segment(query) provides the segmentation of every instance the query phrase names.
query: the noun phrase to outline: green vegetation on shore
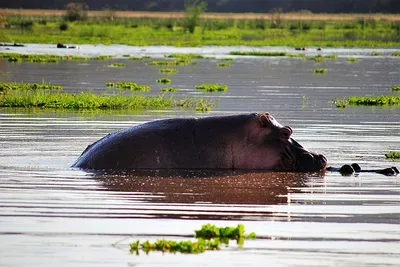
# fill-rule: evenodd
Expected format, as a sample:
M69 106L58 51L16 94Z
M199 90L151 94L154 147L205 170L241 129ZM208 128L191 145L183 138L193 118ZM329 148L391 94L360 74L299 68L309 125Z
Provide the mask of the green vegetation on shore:
M0 58L2 58L6 59L11 62L21 62L21 61L33 63L58 63L60 59L61 60L74 60L78 61L95 60L107 60L112 56L105 55L93 57L73 56L64 56L49 54L27 54L7 53L1 52L0 54Z
M207 45L226 46L244 45L249 46L280 46L303 47L311 46L330 47L395 47L399 46L398 36L400 32L400 26L397 21L385 20L377 20L370 18L364 18L360 15L355 15L353 20L340 21L326 20L286 20L276 14L270 19L264 19L260 18L248 19L226 18L222 19L198 18L195 24L188 28L186 19L178 17L143 18L113 17L91 17L71 22L65 22L62 17L5 15L0 30L0 42L17 43L36 43L97 44L122 44L140 46L156 45L189 46L203 46Z
M237 244L242 247L244 243L244 239L255 239L256 235L253 233L245 236L244 227L241 223L236 227L225 227L219 228L214 225L206 224L208 225L203 225L201 229L195 231L195 235L196 241L189 240L185 241L157 240L156 242L152 243L148 241L142 242L138 240L130 244L130 252L139 255L139 249L147 254L152 251L160 251L166 253L174 253L178 252L186 254L195 254L202 253L208 250L221 250L221 244L228 245L230 240L236 240Z

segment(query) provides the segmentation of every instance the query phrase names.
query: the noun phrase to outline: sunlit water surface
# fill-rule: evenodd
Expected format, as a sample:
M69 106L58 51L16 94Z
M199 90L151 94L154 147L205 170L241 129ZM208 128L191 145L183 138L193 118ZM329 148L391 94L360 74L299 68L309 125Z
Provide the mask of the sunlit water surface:
M333 167L357 161L363 168L400 167L399 163L385 160L384 153L400 150L400 109L363 107L338 109L331 102L336 97L391 94L390 87L400 83L400 58L390 57L392 50L381 50L383 56L370 57L371 49L329 49L318 53L339 55L339 59L322 63L293 58L237 57L230 68L217 68L218 58L228 57L229 51L247 48L189 48L153 47L139 48L119 46L105 47L84 46L79 50L59 50L46 46L32 45L19 51L15 48L8 52L77 54L84 55L112 54L119 57L108 61L64 62L57 64L14 64L0 60L0 81L25 82L48 82L63 86L65 92L78 92L89 89L96 93L113 93L103 85L108 81L130 81L152 86L152 94L157 94L162 86L155 80L165 76L158 72L159 67L145 65L150 61L132 61L122 58L123 53L135 56L150 55L158 59L169 53L188 52L216 56L215 60L197 60L197 65L178 66L178 74L168 76L180 91L175 97L203 97L216 101L211 113L196 113L192 110L175 110L128 112L72 112L0 108L0 266L263 266L400 266L400 178L368 173L347 177L334 173L287 173L198 171L174 172L150 172L98 175L69 168L86 146L110 132L152 120L174 117L216 115L249 112L270 112L280 122L293 128L294 138L309 149L324 154ZM129 253L129 242L162 239L182 240L192 237L195 230L205 223L234 226L243 223L247 232L256 232L257 240L246 240L242 249L232 242L227 248L198 255L164 254L156 252L139 256ZM193 88L200 83L220 83L229 85L227 93L205 94ZM108 68L109 62L125 62L125 68ZM316 75L312 72L317 66L329 70L325 75ZM346 57L359 57L356 63L346 62ZM287 48L263 48L269 50L291 50ZM316 50L309 50L310 55L317 54Z

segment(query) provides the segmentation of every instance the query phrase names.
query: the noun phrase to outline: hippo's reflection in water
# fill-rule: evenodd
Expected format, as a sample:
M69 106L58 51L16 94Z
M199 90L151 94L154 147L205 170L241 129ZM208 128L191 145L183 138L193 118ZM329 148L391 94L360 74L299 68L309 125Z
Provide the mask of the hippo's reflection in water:
M138 209L143 211L142 215L147 215L160 218L210 219L241 219L248 217L271 216L271 213L264 210L253 209L249 210L248 205L270 205L287 203L287 196L289 192L298 192L294 188L305 187L310 176L323 178L324 172L306 173L274 172L216 171L174 170L139 170L139 171L104 173L93 175L107 190L128 193L123 195L127 199L132 199ZM174 208L165 213L158 210L157 214L147 208L150 204L153 210L156 205L162 206L161 210L165 211L165 206L169 204ZM181 211L190 209L195 206L198 212L189 213ZM240 212L240 206L245 204L247 208ZM232 205L234 214L231 209L226 209L227 205ZM137 205L138 200L141 204Z

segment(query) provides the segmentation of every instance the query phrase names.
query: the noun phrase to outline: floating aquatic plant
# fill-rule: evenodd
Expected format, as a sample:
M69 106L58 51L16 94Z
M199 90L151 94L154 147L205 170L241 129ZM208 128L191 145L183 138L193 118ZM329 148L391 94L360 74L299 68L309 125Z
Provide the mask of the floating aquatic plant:
M358 60L358 58L347 58L346 61L349 62L357 62Z
M326 56L325 57L325 58L334 60L338 59L338 56L336 55L328 55Z
M400 56L400 52L393 52L392 55L393 56L399 57Z
M114 82L107 82L104 84L108 87L114 87Z
M200 84L202 85L197 85L196 88L197 89L205 90L207 92L224 92L228 90L228 85L210 84Z
M369 55L373 56L382 56L382 53L380 52L374 52Z
M52 85L43 81L41 84L37 83L0 83L0 90L1 92L5 92L13 90L61 90L63 86L57 85Z
M196 241L190 241L192 240L185 241L157 240L156 242L152 243L148 241L143 242L137 241L130 244L130 252L139 255L139 250L143 251L147 254L152 251L160 251L166 253L176 253L178 252L186 254L195 254L202 253L208 250L221 250L221 243L228 245L230 240L236 240L239 245L242 246L245 238L255 239L256 235L252 233L248 235L244 235L244 227L241 223L236 227L225 227L219 228L214 225L207 224L202 226L200 230L195 231L195 235Z
M119 81L114 84L116 84L116 88L119 89L135 91L147 92L151 90L151 86L139 85L137 83L129 82L123 82Z
M162 68L164 69L159 69L160 74L161 73L172 74L178 73L178 70L169 68Z
M126 64L117 62L115 63L110 64L110 66L115 67L125 67L125 65Z
M165 88L161 88L161 91L166 92L178 92L179 90L173 87L167 87Z
M394 160L396 159L400 159L400 153L398 152L392 151L390 152L385 154L386 159L390 159Z
M327 70L326 69L318 68L316 69L314 69L314 73L319 74L323 74L327 72Z
M219 63L218 62L217 67L229 67L232 66L228 63Z
M149 65L153 65L168 66L168 65L175 66L186 65L190 63L191 62L190 59L178 59L180 60L170 61L153 61L147 64Z
M397 86L392 86L391 89L391 91L400 91L400 85L395 85Z
M207 57L197 54L188 54L174 53L176 54L165 55L166 58L173 58L190 59L206 59Z
M247 56L270 56L268 57L277 56L290 56L291 54L284 52L265 52L249 51L245 52L237 51L233 51L229 53L230 55Z
M176 107L181 108L194 108L201 102L206 101L201 98L197 99L198 98L175 99L170 96L167 97L162 95L149 97L148 96L138 95L126 96L122 94L120 95L96 95L92 93L68 94L70 93L52 93L43 90L35 91L29 91L19 90L17 91L3 95L0 99L0 107L42 108L63 109L110 109L114 110L125 109L151 109L172 108Z
M343 108L347 106L345 105L358 106L387 106L400 105L400 96L389 96L381 95L383 96L373 97L359 97L353 96L347 99L346 98L342 98L342 99L337 98L332 102L339 108Z
M161 79L157 79L157 83L168 84L172 83L172 80L168 78L159 78Z

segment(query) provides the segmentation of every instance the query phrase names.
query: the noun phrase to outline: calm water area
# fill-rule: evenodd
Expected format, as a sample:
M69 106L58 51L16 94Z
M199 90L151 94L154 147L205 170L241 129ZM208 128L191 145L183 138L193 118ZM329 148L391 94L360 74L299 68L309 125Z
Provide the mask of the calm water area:
M117 56L107 61L61 61L57 64L13 63L0 59L0 82L50 83L63 86L63 91L73 93L84 91L108 94L116 92L104 86L107 81L129 81L152 86L152 91L145 95L158 95L163 86L155 81L166 76L179 91L174 98L203 97L216 103L211 112L201 113L188 109L89 112L0 108L0 266L267 266L400 266L400 176L385 176L373 173L345 176L335 172L295 173L198 171L129 173L116 175L89 173L69 168L87 146L110 132L158 119L178 117L195 117L254 112L270 112L280 123L293 128L293 138L309 149L325 155L330 165L335 166L357 162L365 169L371 168L400 167L400 163L387 160L384 155L390 151L400 151L400 107L348 107L339 110L331 101L338 97L400 94L390 91L391 86L400 84L400 58L390 55L400 49L356 49L328 48L321 51L311 48L306 51L296 51L292 48L213 47L195 48L107 46L83 46L79 49L57 49L49 45L29 45L19 48L0 48L0 52L35 53L94 56L99 55ZM223 226L235 226L239 223L244 224L246 232L255 232L258 239L245 241L242 249L232 240L228 247L195 255L153 253L136 255L129 252L129 242L159 239L184 240L193 237L194 231L207 223ZM179 72L170 76L158 72L161 67L146 65L153 60L162 60L169 53L194 53L217 58L194 60L198 63L174 67ZM298 58L274 57L232 57L229 51L284 51L311 55L338 55L339 59L318 63ZM228 92L205 94L194 86L205 83L228 84ZM154 57L146 60L135 61L124 58L123 54ZM234 58L226 68L217 67L220 58ZM314 68L327 68L327 74L314 74ZM125 62L125 67L109 67L112 62ZM358 57L358 62L346 62L347 57ZM370 56L375 51L383 52L381 56Z

